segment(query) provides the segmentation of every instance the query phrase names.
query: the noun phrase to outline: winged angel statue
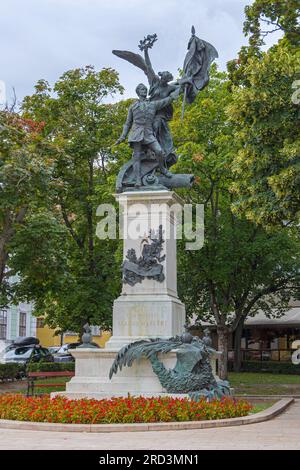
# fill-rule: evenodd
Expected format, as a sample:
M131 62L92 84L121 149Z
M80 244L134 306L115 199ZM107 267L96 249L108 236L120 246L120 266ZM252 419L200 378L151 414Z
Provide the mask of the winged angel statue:
M117 182L117 191L121 192L130 188L138 189L142 186L146 189L184 187L190 187L194 179L193 175L177 175L170 172L169 168L176 163L177 159L168 122L173 118L173 109L172 102L177 99L180 93L184 93L182 117L183 119L185 102L192 103L195 99L199 91L203 89L209 82L209 70L212 63L218 56L216 49L211 44L195 36L195 28L192 26L192 35L188 44L188 51L185 58L183 68L183 78L174 82L172 74L168 71L155 73L149 55L149 51L157 40L157 34L149 35L139 42L139 49L145 56L128 51L112 50L113 54L129 62L142 70L147 77L149 85L149 98L147 98L148 90L142 83L137 86L136 91L139 99L129 109L128 116L122 134L118 140L117 145L125 139L129 133L128 140L133 150L132 160L124 165L119 174ZM158 176L155 170L159 171Z

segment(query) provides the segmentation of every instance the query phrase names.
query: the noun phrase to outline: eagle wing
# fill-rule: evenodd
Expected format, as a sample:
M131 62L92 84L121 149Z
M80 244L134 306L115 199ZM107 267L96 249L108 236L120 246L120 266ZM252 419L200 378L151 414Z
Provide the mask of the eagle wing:
M177 348L182 344L179 337L176 337L168 339L160 339L162 338L142 340L131 343L123 347L118 353L114 361L110 370L109 377L111 379L113 375L117 373L118 369L122 369L123 366L127 366L130 367L134 361L139 359L144 356L144 357L148 358L154 354L161 353L167 353L173 349Z

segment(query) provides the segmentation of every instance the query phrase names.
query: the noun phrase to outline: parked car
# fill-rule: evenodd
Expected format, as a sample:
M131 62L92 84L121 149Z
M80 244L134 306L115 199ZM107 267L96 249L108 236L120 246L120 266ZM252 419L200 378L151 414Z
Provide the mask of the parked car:
M75 349L83 343L79 342L75 342L73 343L68 343L61 346L57 352L57 354L65 354L69 352L69 350Z
M47 348L51 354L55 354L59 351L60 347L61 346L52 346Z
M14 350L19 347L28 346L33 346L31 347L38 345L40 342L38 338L32 337L18 337L14 339L12 343L5 347L6 348L2 351L2 355L9 351Z
M54 358L47 348L44 348L39 345L30 345L26 346L22 346L11 348L7 350L2 354L1 361L3 363L12 363L27 364L30 362L38 362L42 360L45 362L53 362Z
M21 346L32 345L36 345L40 344L40 340L38 338L34 337L18 336L20 337L15 338L12 344L12 346L17 346L15 347Z
M76 342L72 343L68 343L61 346L60 348L54 356L54 362L74 362L75 360L71 353L71 349L75 349L78 347L83 343L80 342ZM99 348L99 344L93 342L92 343L95 347Z

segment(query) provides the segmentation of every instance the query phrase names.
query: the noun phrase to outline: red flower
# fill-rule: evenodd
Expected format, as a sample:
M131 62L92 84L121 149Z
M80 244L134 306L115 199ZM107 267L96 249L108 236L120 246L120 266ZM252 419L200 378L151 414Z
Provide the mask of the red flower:
M51 400L49 396L27 398L20 395L6 395L0 396L0 418L16 420L29 421L76 423L120 423L178 421L212 419L231 417L244 416L248 414L252 407L248 402L229 398L225 398L208 403L205 399L195 402L188 399L172 398L168 397L154 398L135 397L125 398L114 398L110 400L69 400L63 397L57 397Z

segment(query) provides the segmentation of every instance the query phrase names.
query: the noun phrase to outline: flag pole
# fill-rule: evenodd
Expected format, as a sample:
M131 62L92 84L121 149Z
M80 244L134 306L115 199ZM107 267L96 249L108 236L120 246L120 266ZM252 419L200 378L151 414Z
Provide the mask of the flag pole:
M182 105L181 122L182 122L184 118L185 108L186 97L187 91L187 85L185 85L184 90L183 100Z
M181 119L181 123L183 121L185 112L185 107L187 91L188 85L186 84L184 88L184 93L182 105ZM191 39L195 37L195 28L196 27L192 26L191 31L192 36ZM189 49L189 46L188 47Z

